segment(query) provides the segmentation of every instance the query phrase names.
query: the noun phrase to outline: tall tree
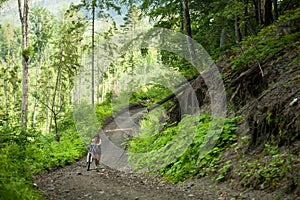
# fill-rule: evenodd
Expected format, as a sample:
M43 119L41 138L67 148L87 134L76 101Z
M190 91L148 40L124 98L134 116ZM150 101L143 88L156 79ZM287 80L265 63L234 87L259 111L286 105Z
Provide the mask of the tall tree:
M102 11L106 8L107 9L113 9L119 12L120 14L120 7L116 4L120 1L116 0L81 0L81 4L75 6L77 9L84 8L89 11L90 10L91 10L92 20L92 37L91 41L92 51L92 59L91 78L91 104L94 105L95 101L95 54L95 24L96 16L99 17L103 16L104 12Z
M96 0L92 0L91 7L92 5L92 74L91 80L92 84L92 87L91 102L93 106L95 102L95 14Z
M28 68L31 52L29 47L28 49L28 36L29 6L29 0L18 0L19 15L21 23L22 29L22 64L23 68L22 73L22 98L21 119L21 127L22 131L25 131L27 127L28 106Z
M44 57L44 51L52 34L52 25L53 16L51 12L44 8L33 8L30 13L29 20L30 18L30 23L29 28L30 38L32 42L33 49L35 53L33 58L33 62L34 62L36 67L35 82L35 92L38 92L39 84L39 76L42 64ZM36 118L37 112L37 106L38 102L36 98L34 101L32 119L32 127L36 126L35 125Z
M74 78L80 66L80 54L81 42L83 39L83 35L86 29L86 24L82 20L80 14L75 11L71 9L64 13L63 20L62 24L58 27L58 30L54 44L55 51L51 57L52 61L51 65L52 65L56 74L55 78L51 105L46 107L50 109L54 123L56 136L56 140L59 140L58 126L57 122L60 113L66 109L66 105L69 102L71 97L69 94L74 85ZM50 125L51 128L51 122Z

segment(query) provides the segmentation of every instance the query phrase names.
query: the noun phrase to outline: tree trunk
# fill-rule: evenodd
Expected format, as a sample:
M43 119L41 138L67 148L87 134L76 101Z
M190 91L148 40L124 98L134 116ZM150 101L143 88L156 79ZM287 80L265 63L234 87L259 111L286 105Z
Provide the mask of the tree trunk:
M253 0L253 3L255 11L255 15L256 23L259 24L259 13L260 11L258 9L258 1L257 0Z
M96 67L97 71L97 82L96 80L97 86L96 84L97 90L97 103L100 103L101 99L100 101L100 88L101 90L100 85L101 80L100 82L101 75L100 70L99 63L100 57L99 59L100 51L100 40L98 37L97 42L98 40L97 51L97 60L96 65L97 69Z
M182 87L173 93L161 100L146 110L148 110L148 112L149 112L153 110L166 102L173 98L179 94L183 91L187 89L189 86L190 88L190 84L189 84L182 86ZM189 83L187 82L183 84Z
M248 20L248 6L249 0L245 0L244 3L245 3L244 12L244 16L245 20L243 30L243 38L244 38L246 37L248 33L247 34Z
M101 97L101 101L104 101L105 95L105 78L103 73L102 78L102 90Z
M188 4L188 0L182 0L183 9L184 17L184 25L186 33L188 36L192 37L191 25L190 18L189 8Z
M21 132L26 131L27 126L28 108L28 75L29 55L27 51L28 47L28 24L29 4L29 0L24 0L23 5L22 4L21 0L18 0L19 15L22 27L22 64L23 68L22 73L22 98L21 119Z
M235 25L234 23L235 28L235 32L236 42L237 44L241 42L241 36L239 24L239 20L236 14L235 17Z
M92 2L92 75L91 79L92 85L92 87L91 102L93 106L95 101L94 99L95 95L95 84L94 86L95 82L94 73L95 72L94 68L95 60L94 56L95 52L95 46L94 42L95 32L95 7L96 1L94 0Z
M107 88L107 92L110 92L111 90L111 80L110 71L108 68L107 73L107 79L108 83ZM134 70L134 65L132 65L131 74L132 72L131 77L135 76L133 75L134 71L133 68Z
M118 75L117 68L116 57L114 60L114 73L113 78L114 76L113 81L114 79L113 86L113 92L114 90L113 94L117 96L119 95L118 88Z
M56 112L55 105L57 93L59 85L61 78L61 66L59 66L58 69L56 80L53 96L52 100L51 111L53 116L55 128L55 132L56 134L55 139L59 137L58 135L57 120L57 116L58 112ZM51 129L52 123L52 116L50 119L50 127L49 131Z
M262 13L264 13L262 8L263 8L262 4L263 5L261 1L263 0L258 0L258 13L259 25L263 25L264 21L263 23L263 18Z
M36 73L35 82L36 86L34 87L36 87L36 91L38 91L38 80L41 66L42 60L41 51L37 52L39 53L39 59L38 63L36 67ZM35 127L36 115L37 110L36 112L37 104L38 101L35 97L34 104L33 112L32 121L32 127L33 129Z
M184 16L184 25L187 36L188 35L187 39L188 47L191 58L192 64L194 64L196 59L194 46L192 42L192 34L191 25L190 14L189 9L188 0L182 0L182 4Z
M8 82L6 79L4 83L5 97L6 97L5 100L6 107L5 114L7 117L9 114L10 106L9 89ZM6 127L8 127L9 123L8 119L6 122Z
M185 20L183 8L183 4L179 4L181 5L180 9L181 11L180 16L181 24L180 28L182 32L184 32Z
M49 115L49 110L50 109L46 109L46 119L45 130L48 130L50 133L50 123L51 119L48 118L50 118ZM46 107L48 108L49 104L49 98L47 98ZM51 91L49 86L47 91L49 95Z
M278 0L273 0L274 14L274 20L277 20L279 15L278 12Z
M266 25L266 26L271 24L273 20L272 9L272 0L265 0L264 11L264 25Z
M226 31L224 27L221 32L220 39L220 47L223 47L225 44Z

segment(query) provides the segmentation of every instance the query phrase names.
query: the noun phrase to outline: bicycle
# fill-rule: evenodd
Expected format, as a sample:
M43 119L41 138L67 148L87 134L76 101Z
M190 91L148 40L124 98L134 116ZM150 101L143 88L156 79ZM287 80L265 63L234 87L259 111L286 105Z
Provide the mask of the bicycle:
M98 167L97 164L99 164L99 158L100 158L101 150L99 145L91 144L86 144L87 148L88 148L87 157L87 171L91 170L90 169L90 166L93 161L95 160L96 168ZM98 161L96 157L99 157L98 159Z
M94 153L94 151L95 145L91 144L86 144L87 148L88 148L87 157L87 162L86 160L87 164L87 171L91 170L90 169L90 166L93 161Z

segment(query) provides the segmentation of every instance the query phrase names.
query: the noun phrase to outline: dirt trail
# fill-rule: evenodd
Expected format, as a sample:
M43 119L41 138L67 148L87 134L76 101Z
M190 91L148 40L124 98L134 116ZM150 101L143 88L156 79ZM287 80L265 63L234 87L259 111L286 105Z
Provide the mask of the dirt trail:
M273 200L275 196L261 192L243 192L238 190L237 188L233 190L229 185L225 183L218 186L218 187L208 178L190 180L180 184L173 184L162 181L161 179L152 175L148 175L136 173L128 173L110 168L102 164L98 171L95 170L94 165L91 171L86 171L85 157L75 163L53 171L35 176L35 182L40 190L44 191L44 195L47 200L87 200L91 199L98 200L241 200L258 200L262 199L267 200ZM294 198L286 198L289 199L296 199Z
M97 171L96 170L86 171L85 162L84 158L73 164L51 172L36 177L36 181L39 188L45 191L45 195L46 199L51 199L55 200L64 199L97 199L106 200L118 199L122 200L131 199L143 199L147 200L154 199L201 199L175 185L161 183L154 177L146 176L142 176L139 174L128 173L122 172L103 166Z
M146 200L153 199L170 199L174 200L179 199L201 199L201 197L193 194L185 188L178 185L168 183L164 183L157 178L152 176L148 176L131 172L131 169L126 166L127 156L126 151L121 147L121 143L125 141L126 137L131 136L139 129L138 122L142 115L144 108L135 108L129 112L127 111L121 113L110 123L106 125L103 130L106 133L101 135L102 141L102 166L96 171L93 163L91 171L86 171L86 162L84 158L71 165L43 174L38 175L34 178L38 188L44 191L45 198L54 200L65 199L110 199L108 200L117 199L123 200L128 199L142 199ZM116 170L120 168L123 170Z

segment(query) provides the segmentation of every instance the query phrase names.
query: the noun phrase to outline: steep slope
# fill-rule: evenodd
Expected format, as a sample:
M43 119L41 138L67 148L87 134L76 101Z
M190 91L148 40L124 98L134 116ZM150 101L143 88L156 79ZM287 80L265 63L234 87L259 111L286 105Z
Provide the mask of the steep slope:
M243 118L237 131L238 141L224 152L216 170L208 175L215 178L217 184L225 184L242 192L249 189L263 190L270 194L269 199L280 198L294 199L300 196L300 111L300 13L299 9L289 13L270 26L263 29L257 36L253 36L242 43L236 49L226 52L226 56L217 64L224 77L227 96L228 110L228 116L234 116L241 115ZM210 112L210 100L206 85L200 75L192 84L198 98L200 109L204 112ZM170 112L171 121L179 120L179 104L175 101L178 107ZM186 91L183 95L188 99L191 91Z

